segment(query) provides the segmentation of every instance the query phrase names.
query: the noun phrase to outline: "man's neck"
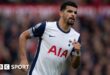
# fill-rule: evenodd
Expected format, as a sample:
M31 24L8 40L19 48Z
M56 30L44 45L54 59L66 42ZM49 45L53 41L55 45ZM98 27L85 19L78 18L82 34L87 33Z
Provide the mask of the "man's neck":
M64 32L68 32L70 30L70 26L65 23L63 19L59 19L59 26Z

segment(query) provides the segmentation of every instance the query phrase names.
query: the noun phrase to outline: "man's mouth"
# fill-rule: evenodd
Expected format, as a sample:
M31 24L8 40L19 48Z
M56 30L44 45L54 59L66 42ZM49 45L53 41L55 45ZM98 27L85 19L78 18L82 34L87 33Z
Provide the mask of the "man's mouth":
M68 19L75 20L74 18L70 18Z
M74 18L70 18L68 19L72 22L76 20Z

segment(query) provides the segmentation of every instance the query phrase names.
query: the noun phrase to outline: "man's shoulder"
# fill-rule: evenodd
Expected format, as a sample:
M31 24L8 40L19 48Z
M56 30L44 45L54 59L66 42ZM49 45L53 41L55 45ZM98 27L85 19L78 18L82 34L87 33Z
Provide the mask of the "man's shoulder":
M51 21L53 22L47 21L46 22L46 28L56 28L56 21Z
M56 21L46 21L46 25L56 25Z

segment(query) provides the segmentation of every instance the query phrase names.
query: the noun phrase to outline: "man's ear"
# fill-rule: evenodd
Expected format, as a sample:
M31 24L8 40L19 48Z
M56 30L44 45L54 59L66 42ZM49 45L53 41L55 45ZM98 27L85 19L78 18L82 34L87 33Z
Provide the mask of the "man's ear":
M60 15L62 18L63 14L63 11L60 11Z

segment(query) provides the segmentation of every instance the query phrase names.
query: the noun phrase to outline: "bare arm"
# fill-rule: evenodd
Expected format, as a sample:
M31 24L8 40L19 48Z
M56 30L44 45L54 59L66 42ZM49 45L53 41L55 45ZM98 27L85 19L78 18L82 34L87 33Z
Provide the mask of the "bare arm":
M75 69L79 67L80 63L80 54L81 56L80 50L81 46L79 42L74 41L73 44L75 52L72 53L73 56L71 57L72 67L75 68Z
M79 67L80 63L80 56L73 56L72 59L72 67L75 69Z
M25 31L20 35L19 40L19 50L20 60L20 64L22 65L26 64L24 65L28 65L28 61L26 56L26 52L25 48L27 40L31 37L41 37L43 34L45 29L46 23L47 22L41 22L43 23L39 23L37 24L33 27ZM28 71L26 69L23 70Z
M19 38L19 50L20 60L20 64L23 65L28 65L28 61L26 56L26 52L25 45L26 47L26 42L30 37L30 35L28 31L24 31L23 34L22 32ZM26 69L23 70L26 71Z

